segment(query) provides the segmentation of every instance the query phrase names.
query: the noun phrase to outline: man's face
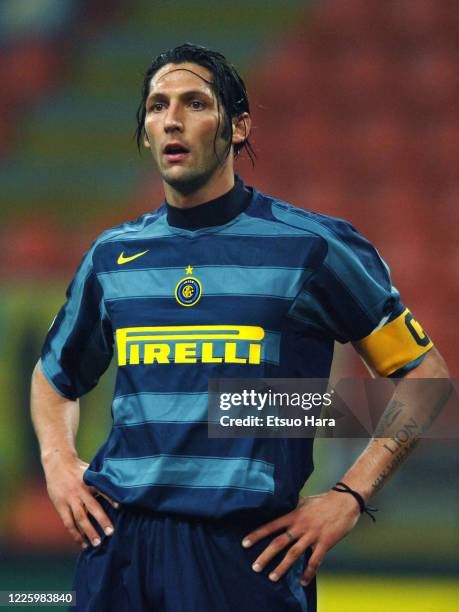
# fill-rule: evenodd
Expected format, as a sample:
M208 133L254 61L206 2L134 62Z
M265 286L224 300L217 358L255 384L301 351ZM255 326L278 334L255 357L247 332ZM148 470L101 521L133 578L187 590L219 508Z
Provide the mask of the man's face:
M227 142L222 137L224 119L215 95L210 84L211 75L208 70L194 63L166 64L153 76L150 85L150 92L146 102L145 133L145 146L150 148L163 180L172 187L182 192L192 191L207 183L221 165Z

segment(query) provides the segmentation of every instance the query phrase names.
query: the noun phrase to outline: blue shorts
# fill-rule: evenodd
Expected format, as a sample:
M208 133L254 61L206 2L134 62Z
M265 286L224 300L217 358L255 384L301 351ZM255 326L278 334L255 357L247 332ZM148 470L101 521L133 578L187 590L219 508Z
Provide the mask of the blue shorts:
M103 499L102 505L114 524L115 532L109 538L98 528L102 541L101 545L83 550L78 559L73 587L76 592L76 608L72 606L71 611L100 612L258 612L316 612L315 581L305 589L299 582L305 566L305 558L301 558L287 575L274 584L266 577L284 555L279 556L260 574L254 573L250 566L267 544L267 540L245 550L241 545L241 539L254 528L241 525L212 523L158 514L125 506L115 510Z

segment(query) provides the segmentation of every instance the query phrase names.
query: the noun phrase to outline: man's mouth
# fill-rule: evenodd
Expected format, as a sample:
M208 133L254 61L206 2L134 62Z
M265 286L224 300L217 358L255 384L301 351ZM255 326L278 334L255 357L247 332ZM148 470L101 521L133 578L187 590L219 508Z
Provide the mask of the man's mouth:
M174 162L183 160L189 153L189 149L180 143L170 143L165 146L163 151L166 158L169 162Z

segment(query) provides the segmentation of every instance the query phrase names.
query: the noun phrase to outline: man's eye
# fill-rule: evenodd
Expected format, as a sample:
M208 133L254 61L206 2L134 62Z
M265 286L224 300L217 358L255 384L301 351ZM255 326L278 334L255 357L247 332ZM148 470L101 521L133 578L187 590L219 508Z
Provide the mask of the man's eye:
M156 102L158 103L155 103L150 106L150 110L154 112L161 112L164 108L165 107L164 103Z
M198 100L193 100L191 103L191 107L195 110L200 110L204 108L205 107L204 103Z

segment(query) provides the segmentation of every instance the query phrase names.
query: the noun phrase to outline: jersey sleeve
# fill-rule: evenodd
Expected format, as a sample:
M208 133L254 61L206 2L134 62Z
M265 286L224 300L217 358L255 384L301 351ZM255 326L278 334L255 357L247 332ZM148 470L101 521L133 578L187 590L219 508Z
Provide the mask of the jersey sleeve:
M417 366L433 344L409 311L401 302L399 293L392 283L389 269L375 248L347 222L339 220L323 236L327 243L326 254L321 264L302 289L291 308L290 315L318 333L343 343L352 342L370 369L382 376L400 375Z
M67 300L57 315L49 330L42 349L40 363L42 372L58 393L67 398L74 400L91 390L97 383L100 377L107 368L113 355L113 331L104 303L102 289L94 270L93 262L94 244L84 257L66 293Z

